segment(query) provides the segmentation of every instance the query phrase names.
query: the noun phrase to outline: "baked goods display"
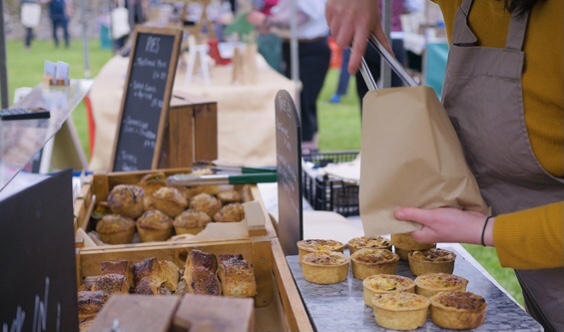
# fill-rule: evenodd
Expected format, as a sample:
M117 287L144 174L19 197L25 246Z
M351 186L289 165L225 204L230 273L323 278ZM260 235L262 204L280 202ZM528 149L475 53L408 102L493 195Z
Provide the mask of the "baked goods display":
M410 234L406 233L402 233L398 234L391 234L390 241L394 248L395 253L399 256L400 260L404 261L408 261L408 252L416 250L425 250L436 247L436 243L420 243L414 240Z
M408 257L409 266L412 273L417 276L427 273L447 273L451 274L454 270L456 255L454 252L445 249L437 248L433 248L421 251L417 250L409 252Z
M220 254L219 259L218 276L221 282L223 294L227 296L240 297L254 297L257 293L256 287L257 288L253 270L246 260L240 255Z
M415 289L416 293L428 297L430 297L440 292L447 291L465 291L468 283L468 280L462 277L450 274L444 273L431 273L429 274L424 274L416 277L414 281L416 285Z
M113 213L135 219L141 215L145 209L144 204L144 199L145 195L143 190L140 186L134 185L127 185L123 184L121 185L116 185L111 191L108 197L107 204L110 209Z
M306 253L311 253L317 251L335 251L343 253L344 251L345 245L338 241L327 239L309 239L305 240L301 240L297 242L297 248L298 246L300 261Z
M433 323L445 329L454 329L459 330L476 328L483 324L485 317L485 312L487 305L485 299L481 296L471 292L457 291L442 292L435 295L430 298L431 306L431 315Z
M325 250L327 251L317 251L305 254L301 260L302 271L305 279L310 282L318 284L331 284L341 282L347 279L350 259L341 252Z
M430 300L423 296L412 293L402 292L393 292L395 293L377 294L373 297L372 301L375 319L377 324L387 329L402 330L412 330L424 325L426 321Z
M134 274L135 282L134 293L138 294L153 295L169 295L174 293L177 289L179 277L179 268L173 263L166 260L159 261L153 257L152 258L148 258L134 265Z
M217 260L214 254L208 253L195 249L194 249L189 252L182 278L186 285L186 292L195 294L212 295L221 295L221 290L222 290L219 279L217 277L217 271L218 265Z
M254 199L251 194L249 185L234 186L230 185L214 185L189 187L167 185L165 172L158 171L146 174L134 185L131 178L124 178L125 184L115 184L107 194L107 200L97 201L89 216L90 222L85 229L96 244L103 245L123 244L154 241L165 241L176 235L187 234L198 234L211 222L241 222L245 217L243 203ZM165 215L170 219L162 218L161 213ZM201 213L207 214L205 219ZM105 197L102 192L100 196Z
M356 251L363 248L381 249L385 249L392 250L392 246L389 240L385 238L380 236L375 238L367 238L365 236L354 238L349 240L347 244L351 255Z
M403 276L392 274L374 274L363 279L363 295L364 303L369 306L372 306L372 299L375 294L380 294L398 292L404 292L415 293L415 282L410 278Z
M160 188L152 194L152 205L155 209L160 211L164 213L171 218L174 218L184 211L188 207L188 202L181 192L177 188L164 186Z
M136 222L137 231L142 242L159 241L164 241L172 236L172 219L164 213L158 210L148 210L143 213Z
M205 228L208 223L213 222L209 215L204 212L196 210L188 209L183 212L176 217L173 222L173 226L177 235L184 234L197 234Z
M101 241L108 244L120 244L131 243L133 239L135 231L135 224L134 220L128 217L116 214L105 214L98 222L96 226L96 230Z
M243 206L239 203L229 203L221 208L220 210L213 215L213 220L216 222L238 222L242 221L245 217L245 212Z
M351 255L353 276L358 279L362 280L368 276L381 273L392 274L396 273L399 256L396 254L386 249L379 249L363 248Z

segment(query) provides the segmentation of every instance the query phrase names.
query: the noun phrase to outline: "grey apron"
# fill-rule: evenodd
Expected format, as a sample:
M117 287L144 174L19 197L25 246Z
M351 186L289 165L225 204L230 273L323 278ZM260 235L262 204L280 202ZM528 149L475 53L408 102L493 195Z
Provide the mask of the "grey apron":
M483 196L495 214L511 212L564 200L564 180L553 176L543 169L534 155L529 140L524 118L521 78L525 55L522 51L528 18L528 13L520 18L512 16L505 48L489 48L477 46L477 39L466 22L473 0L463 0L456 15L443 90L443 102L464 148L467 161L476 178ZM564 331L564 268L536 270L518 270L516 274L522 286L527 309L547 330Z

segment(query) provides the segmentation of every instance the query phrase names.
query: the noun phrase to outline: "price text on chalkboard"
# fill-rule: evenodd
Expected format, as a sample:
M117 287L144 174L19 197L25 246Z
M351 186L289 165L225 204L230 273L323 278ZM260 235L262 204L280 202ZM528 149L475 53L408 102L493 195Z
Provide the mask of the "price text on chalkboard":
M278 185L279 227L279 238L285 255L294 255L298 253L296 243L303 238L302 213L302 185L301 176L302 172L301 163L301 131L299 118L293 101L289 93L284 90L282 90L277 93L275 100L276 141L277 157Z
M178 60L182 30L178 29L143 27L139 26L134 32L128 71L117 130L113 156L113 171L129 171L153 169L157 167L163 139L163 134Z

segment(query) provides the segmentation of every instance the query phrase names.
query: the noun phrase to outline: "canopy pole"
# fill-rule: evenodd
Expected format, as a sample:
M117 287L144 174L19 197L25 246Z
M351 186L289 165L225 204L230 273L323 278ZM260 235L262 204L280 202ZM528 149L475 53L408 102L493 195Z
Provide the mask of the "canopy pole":
M7 75L7 65L6 48L4 17L3 18L4 9L4 0L0 0L0 13L3 15L0 15L0 99L2 108L7 108L9 105L9 101Z

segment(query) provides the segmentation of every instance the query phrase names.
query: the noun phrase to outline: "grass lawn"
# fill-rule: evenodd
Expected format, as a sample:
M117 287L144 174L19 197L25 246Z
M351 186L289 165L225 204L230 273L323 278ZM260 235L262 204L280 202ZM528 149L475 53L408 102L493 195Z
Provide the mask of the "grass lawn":
M33 41L31 50L25 50L22 41L7 41L8 86L10 93L10 104L12 104L15 89L21 87L35 87L42 79L44 60L59 61L70 63L70 77L76 79L85 78L85 70L82 43L76 39L71 41L70 49L60 48L55 48L50 40L40 41ZM343 98L339 104L332 104L328 102L337 87L338 70L332 69L328 74L325 85L318 102L319 118L319 143L321 151L331 151L360 150L360 110L353 79L351 78L348 94ZM511 269L500 268L494 248L469 245L464 246L504 288L522 305L523 301L519 285ZM100 49L98 40L91 40L88 46L91 78L94 78L101 68L112 56L112 50ZM88 141L88 127L85 107L82 103L73 113L73 120L86 155L89 156Z

